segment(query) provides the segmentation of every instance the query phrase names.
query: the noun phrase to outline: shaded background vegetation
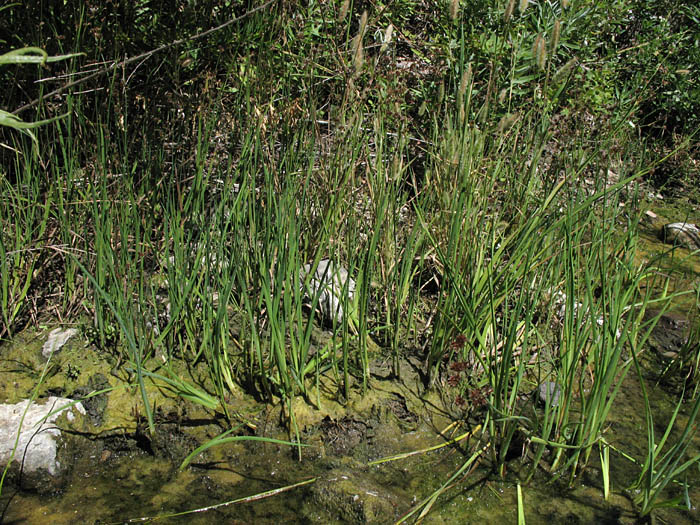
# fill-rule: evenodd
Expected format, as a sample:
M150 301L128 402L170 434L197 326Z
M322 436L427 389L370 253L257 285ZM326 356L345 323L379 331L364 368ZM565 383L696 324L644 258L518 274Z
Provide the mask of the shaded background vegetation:
M258 107L280 98L302 114L306 108L304 97L309 83L322 85L315 95L331 104L340 104L348 78L348 65L337 53L356 29L360 12L370 9L370 31L376 44L367 49L369 55L378 51L380 34L389 23L394 24L397 62L384 61L362 88L386 87L386 96L403 107L414 132L421 133L421 114L437 111L439 85L457 82L459 55L473 64L479 95L486 96L488 82L500 86L510 76L512 43L498 40L507 2L477 1L460 6L459 19L452 21L447 3L400 0L381 3L350 2L347 16L355 22L349 26L338 20L341 2L273 2L270 8L197 41L184 43L66 91L61 98L46 101L43 112L60 111L62 101L69 92L86 91L80 102L95 115L115 123L127 111L129 140L161 134L163 140L183 145L192 134L192 122L205 106L218 97L225 108L226 96L217 90L234 79L225 89L250 89L252 107ZM563 26L559 43L584 67L576 68L576 84L558 104L572 115L594 112L596 128L626 99L636 108L632 118L643 136L672 143L676 136L695 131L700 121L700 95L695 77L700 60L699 9L692 2L635 0L620 2L572 2L572 15ZM79 75L217 26L260 4L241 2L60 2L42 1L6 7L0 41L6 49L36 44L52 54L80 51L86 56L67 64L55 64L40 76L57 78L38 84L35 68L6 68L2 71L4 108L12 110L63 84ZM525 28L529 39L549 34L562 9L558 3L538 2L528 7L528 16L512 23L511 39ZM530 71L516 80L524 83L499 106L504 114L514 102L511 96L528 96L527 82L532 80ZM555 72L570 56L551 56L548 68ZM316 78L299 79L309 63L314 63ZM364 103L376 103L367 92Z

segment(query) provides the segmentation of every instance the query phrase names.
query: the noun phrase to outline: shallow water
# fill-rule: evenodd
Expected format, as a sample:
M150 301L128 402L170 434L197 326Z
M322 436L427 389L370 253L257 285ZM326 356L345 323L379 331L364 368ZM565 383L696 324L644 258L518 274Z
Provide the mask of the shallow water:
M373 523L393 523L415 503L430 495L462 464L477 444L455 446L369 467L367 462L392 452L414 451L443 441L427 424L402 432L397 424L387 421L362 436L362 442L341 434L352 445L344 456L334 447L339 436L331 433L308 435L306 441L312 443L300 462L293 451L279 444L239 443L223 447L212 457L180 473L172 462L143 453L114 454L101 458L84 458L76 463L70 483L60 495L46 496L15 492L9 487L2 492L3 523L97 524L139 522L139 518L161 516L211 506L278 488L317 476L315 483L257 501L238 503L176 517L162 517L157 523L231 523L235 524L314 523L332 524L369 522L351 501L371 495L383 503L383 517ZM595 451L589 466L570 489L541 472L530 484L522 487L526 520L528 524L547 523L638 523L629 495L623 490L639 472L635 463L611 453L613 493L609 502L604 501L601 476ZM424 523L443 524L517 523L517 501L515 481L521 468L525 472L528 465L517 458L510 462L506 481L496 479L487 468L487 460L465 476L439 498ZM612 445L639 459L644 453L644 421L638 382L630 373L620 393L606 435ZM662 523L687 524L700 522L700 513L696 510L663 510L655 513ZM655 413L669 414L675 397L661 387L647 384ZM700 500L700 479L696 470L692 473L690 497L694 503ZM350 485L339 492L333 488L345 477ZM696 438L688 453L700 452L700 441ZM679 487L671 487L670 495L679 495Z

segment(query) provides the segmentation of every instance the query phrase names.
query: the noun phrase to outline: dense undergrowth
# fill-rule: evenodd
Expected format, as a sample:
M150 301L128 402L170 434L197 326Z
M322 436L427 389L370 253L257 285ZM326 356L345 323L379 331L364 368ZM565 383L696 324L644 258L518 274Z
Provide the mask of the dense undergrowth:
M36 131L37 141L14 130L2 130L0 279L0 336L4 339L45 318L90 325L95 343L144 382L154 373L169 377L183 395L236 419L223 399L238 385L266 400L287 403L290 431L298 438L292 402L296 396L318 403L320 375L336 378L336 397L347 399L372 388L369 366L373 359L390 359L397 377L408 354L425 362L426 389L442 389L482 428L494 469L502 474L516 434L530 442L531 476L540 467L573 481L596 449L604 466L610 458L604 431L618 389L670 299L653 264L640 264L635 255L643 200L649 187L687 187L696 171L692 140L700 119L697 77L700 10L689 2L492 2L396 2L269 2L261 9L236 2L203 2L172 8L158 2L74 3L48 2L6 7L5 49L38 44L51 55L82 54L44 68L3 66L4 105L27 121L68 115ZM340 292L347 314L332 327L334 336L324 348L313 344L312 327L323 322L300 280L326 258L346 267L357 284ZM641 459L639 511L651 512L665 484L690 466L684 455L698 405L693 393L694 412L681 439L664 457L650 422L649 457ZM561 387L561 398L535 413L523 412L523 395L550 381ZM206 367L209 376L204 387L170 372L174 359ZM237 21L199 38L189 38L238 17Z

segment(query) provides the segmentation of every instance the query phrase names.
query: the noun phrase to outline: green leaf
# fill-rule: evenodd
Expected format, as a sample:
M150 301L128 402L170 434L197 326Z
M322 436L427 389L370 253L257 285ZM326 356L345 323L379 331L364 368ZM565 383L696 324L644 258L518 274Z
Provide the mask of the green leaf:
M156 373L145 371L142 371L144 376L157 379L169 385L175 391L177 395L192 402L199 404L213 410L219 407L219 400L211 396L202 390L182 380L170 372L171 377L167 377Z
M194 458L202 452L214 446L239 441L256 441L298 447L305 447L310 445L270 438L255 436L244 436L224 437L241 427L239 426L224 433L197 448L185 458L179 468L182 471Z
M32 129L68 116L68 113L51 118L32 122L26 122L22 120L14 114L0 109L0 125L9 127L20 130Z
M43 49L36 47L26 47L19 49L13 50L2 55L0 55L0 65L7 64L44 64L48 62L55 62L64 60L85 54L83 53L75 53L63 55L49 56Z

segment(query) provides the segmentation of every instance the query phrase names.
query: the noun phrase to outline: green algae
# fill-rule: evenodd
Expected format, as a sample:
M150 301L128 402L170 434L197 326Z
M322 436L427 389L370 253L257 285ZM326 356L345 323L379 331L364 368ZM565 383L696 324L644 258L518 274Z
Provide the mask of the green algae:
M183 472L176 470L183 457L200 444L218 435L226 425L217 414L199 405L183 402L162 384L147 380L148 394L156 409L156 436L146 435L138 391L115 376L112 362L78 337L51 358L57 368L40 389L43 395L56 389L80 397L97 388L113 387L94 410L101 418L88 433L90 445L73 451L70 480L61 492L51 497L3 491L4 520L31 523L121 523L133 519L180 513L242 498L314 478L314 483L262 500L223 506L211 511L163 518L164 523L392 523L437 489L465 462L479 443L473 441L377 465L369 464L380 458L418 450L446 442L441 433L453 419L437 391L425 391L414 367L402 362L401 382L382 375L377 364L368 393L362 396L358 384L349 401L326 395L339 390L332 374L321 375L306 397L299 396L292 402L306 447L299 462L295 450L275 444L232 443L208 450ZM594 459L571 489L541 473L523 489L527 523L635 523L636 517L631 495L625 491L640 471L637 464L613 452L613 493L610 501L604 501L600 466ZM509 462L506 479L494 478L487 457L439 498L423 523L514 523L517 519L516 484L524 464L520 456L528 451L526 442L521 452ZM42 367L41 347L48 331L25 333L0 347L4 373L0 375L0 392L5 399L20 399L34 388ZM626 379L614 408L606 438L616 449L639 461L643 456L644 419L638 383L631 376ZM248 424L245 428L261 436L288 438L286 404L261 405L241 390L233 392L227 401L231 411ZM650 386L654 413L669 414L676 399L674 393ZM661 510L656 515L672 523L691 523L699 518L697 511ZM193 371L173 368L177 374L192 379ZM690 497L700 497L696 488Z

